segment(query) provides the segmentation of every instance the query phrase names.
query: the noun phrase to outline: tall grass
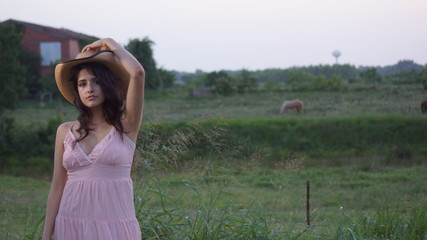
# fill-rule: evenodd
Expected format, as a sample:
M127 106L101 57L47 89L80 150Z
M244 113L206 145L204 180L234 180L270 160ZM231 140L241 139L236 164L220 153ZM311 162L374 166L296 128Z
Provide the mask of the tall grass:
M181 202L181 196L175 199L158 187L156 182L144 181L137 189L144 189L144 193L136 193L136 204L137 214L143 234L143 239L183 239L204 240L209 239L213 240L222 239L283 239L285 234L279 231L271 228L270 219L263 214L262 208L257 209L245 208L240 204L231 202L224 204L218 202L222 195L230 194L219 189L202 189L190 184L185 184L187 191L182 193L186 199L191 199L191 202Z
M239 239L250 240L254 239L273 240L284 239L303 240L314 239L337 240L387 239L402 240L424 240L427 236L427 209L421 205L408 210L389 207L385 207L375 212L362 213L341 209L334 218L326 221L315 220L313 226L308 226L303 222L293 221L279 222L266 211L265 206L256 201L250 201L249 206L232 198L233 193L226 191L221 184L204 184L191 181L182 181L179 185L179 194L174 190L177 186L175 182L171 187L147 168L143 179L138 179L135 185L135 201L136 213L142 232L143 240L153 239L194 240L226 240ZM42 221L45 219L41 218L33 225L27 225L24 234L9 234L6 228L0 235L1 239L13 239L34 240L41 239Z
M401 169L376 169L366 170L354 168L339 168L307 169L302 165L283 164L283 168L273 169L263 169L259 167L238 171L232 168L226 169L208 164L190 173L182 171L164 172L153 170L148 163L135 165L134 182L136 214L142 230L144 239L329 239L393 239L390 234L397 236L401 239L421 239L426 233L426 214L427 206L425 185L427 181L424 167ZM0 186L0 239L40 239L45 204L49 186L48 182L12 177L0 177L1 181L8 186ZM311 226L305 225L304 192L304 184L307 179L312 183ZM390 236L382 238L380 234Z
M419 208L411 209L409 214L404 215L398 211L388 208L376 212L373 216L366 216L360 215L352 219L343 215L341 216L334 239L347 239L351 240L366 239L377 239L400 240L423 240L427 239L427 209Z

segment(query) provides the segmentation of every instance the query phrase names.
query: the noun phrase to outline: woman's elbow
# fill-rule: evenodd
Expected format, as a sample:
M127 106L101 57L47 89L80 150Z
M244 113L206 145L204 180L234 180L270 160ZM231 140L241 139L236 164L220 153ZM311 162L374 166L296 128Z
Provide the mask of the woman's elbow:
M143 67L141 66L140 66L136 68L133 74L133 78L138 79L144 80L145 78L145 71Z

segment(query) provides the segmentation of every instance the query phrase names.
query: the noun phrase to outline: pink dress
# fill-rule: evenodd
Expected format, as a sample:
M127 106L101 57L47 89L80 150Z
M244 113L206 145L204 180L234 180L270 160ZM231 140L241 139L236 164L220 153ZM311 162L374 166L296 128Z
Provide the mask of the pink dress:
M77 142L75 145L75 137L70 129L64 141L63 165L67 169L68 179L65 186L55 224L53 237L56 240L141 240L141 233L139 224L135 216L135 211L133 199L133 185L130 176L131 165L135 148L135 144L123 133L123 138L114 127L110 131L98 144L88 156Z

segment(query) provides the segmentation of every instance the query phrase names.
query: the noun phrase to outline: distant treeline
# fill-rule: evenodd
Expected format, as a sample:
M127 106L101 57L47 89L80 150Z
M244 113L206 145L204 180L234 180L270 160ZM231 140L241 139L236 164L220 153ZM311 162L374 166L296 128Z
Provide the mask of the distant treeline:
M225 95L236 92L240 93L258 90L325 90L331 91L343 90L352 85L393 84L423 84L427 90L427 68L412 61L408 60L403 60L392 66L380 67L357 67L348 64L322 65L297 67L293 67L285 69L270 69L251 71L244 69L237 71L225 71L225 70L209 72L197 71L194 73L186 73L174 72L176 78L181 84L185 84L187 88L191 90L203 88L209 89L214 93Z
M306 66L286 68L287 69L275 68L265 69L263 70L249 71L259 82L264 83L270 80L281 82L285 81L292 72L299 71L305 72L317 76L321 75L330 78L336 75L348 80L353 81L359 80L367 77L366 72L377 77L385 79L394 79L393 75L397 75L403 77L420 74L423 70L427 69L427 65L420 65L411 60L402 60L393 65L381 67L369 66L361 66L357 67L353 65L345 64L323 65ZM186 83L192 79L200 75L212 73L213 72L204 72L200 70L193 73L173 71L177 82L182 83ZM240 71L221 70L216 72L223 72L229 75L234 76L238 75ZM407 79L409 82L414 79Z

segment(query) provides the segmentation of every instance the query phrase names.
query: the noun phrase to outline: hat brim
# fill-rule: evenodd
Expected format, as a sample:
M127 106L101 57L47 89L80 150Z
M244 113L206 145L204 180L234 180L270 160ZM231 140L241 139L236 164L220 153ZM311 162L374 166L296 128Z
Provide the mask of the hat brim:
M109 50L97 51L94 55L86 57L78 58L71 60L58 63L55 68L55 81L59 91L62 95L70 104L74 105L75 96L73 90L73 85L71 81L72 73L72 68L80 64L91 62L99 63L104 65L111 70L114 75L122 82L123 94L126 94L128 88L130 77L128 73L124 68L117 57L115 56L113 51Z

